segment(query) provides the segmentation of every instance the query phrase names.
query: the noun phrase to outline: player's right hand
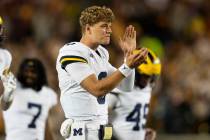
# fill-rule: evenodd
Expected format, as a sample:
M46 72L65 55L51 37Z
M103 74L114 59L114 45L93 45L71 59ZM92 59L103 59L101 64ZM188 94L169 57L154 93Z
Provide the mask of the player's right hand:
M141 48L140 50L135 52L136 53L132 52L134 51L127 53L125 57L126 61L125 63L126 63L128 67L133 68L137 67L144 62L145 62L146 58L148 54L148 50L145 48Z

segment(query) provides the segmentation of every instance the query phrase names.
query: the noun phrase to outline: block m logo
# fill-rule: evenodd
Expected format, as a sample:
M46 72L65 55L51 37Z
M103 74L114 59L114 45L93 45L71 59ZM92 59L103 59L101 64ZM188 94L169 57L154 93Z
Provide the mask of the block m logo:
M82 128L76 129L75 127L73 130L73 136L74 136L81 135L79 136L83 135L82 130Z

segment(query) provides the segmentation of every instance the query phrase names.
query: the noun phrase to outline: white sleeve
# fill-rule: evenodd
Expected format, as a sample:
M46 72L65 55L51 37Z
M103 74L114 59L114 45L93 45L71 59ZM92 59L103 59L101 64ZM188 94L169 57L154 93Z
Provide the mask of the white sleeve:
M51 107L55 106L58 102L57 96L56 92L52 89L48 89L50 90L49 95L49 101L50 107Z
M10 68L11 63L12 61L12 57L11 53L7 50L5 50L5 54L6 64L6 68Z
M52 106L55 106L58 102L57 98L57 94L54 92L53 91L52 100Z
M108 65L108 75L110 75L117 70L117 69L108 62L107 67Z
M123 91L128 92L132 90L134 86L135 74L135 70L133 70L131 74L127 77L123 79L117 87L119 89ZM116 72L114 71L118 70L109 63L108 68L108 74L111 75L111 73Z
M117 94L119 93L116 93L116 94L112 92L106 95L106 100L108 104L108 108L113 109L116 107L118 100L118 95Z
M2 76L5 66L4 62L3 55L2 51L0 51L0 78Z
M9 69L11 64L12 58L12 57L9 51L5 50L0 50L0 77L1 75L2 77L4 70Z
M77 62L79 63L73 63L66 66L66 70L75 81L79 84L86 78L90 75L94 73L94 72L90 67L88 64L84 63L83 63Z
M127 92L132 91L133 87L134 87L135 77L135 70L133 70L131 74L129 76L122 80L122 81L118 86L117 88L123 91Z
M62 57L60 59L61 66L75 81L79 84L86 78L90 75L94 73L94 71L93 71L88 63L88 59L84 54L77 50L65 50L65 52L60 52L62 53Z

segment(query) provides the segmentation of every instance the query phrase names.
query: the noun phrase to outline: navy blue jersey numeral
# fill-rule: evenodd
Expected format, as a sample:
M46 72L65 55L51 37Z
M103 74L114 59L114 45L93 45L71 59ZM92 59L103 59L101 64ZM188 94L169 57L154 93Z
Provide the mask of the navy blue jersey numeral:
M98 76L98 80L100 80L107 77L107 72L100 72Z
M36 128L36 121L39 117L42 111L42 106L40 104L32 103L29 102L28 104L28 108L31 109L36 109L37 111L36 115L35 113L31 121L28 125L28 128Z
M100 80L106 77L107 77L107 73L105 72L100 72L98 76L98 80ZM99 104L105 104L105 96L101 96L103 97L98 97L97 100Z
M143 105L139 103L137 104L136 104L133 110L129 114L126 118L126 121L130 122L134 122L135 124L133 128L134 131L139 131L142 127L143 130L145 127L145 125L147 117L149 105L147 104ZM141 114L141 109L143 109L143 114ZM143 120L140 119L144 119L144 123ZM140 127L141 125L141 128Z
M139 124L140 120L140 114L141 104L136 104L136 105L130 114L126 117L126 121L131 122L135 122L135 126L133 128L134 131L136 131L140 130Z

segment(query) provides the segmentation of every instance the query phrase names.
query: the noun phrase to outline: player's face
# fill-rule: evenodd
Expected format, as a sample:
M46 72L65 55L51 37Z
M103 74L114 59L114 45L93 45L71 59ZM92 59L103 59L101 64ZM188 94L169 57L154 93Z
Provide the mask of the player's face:
M108 45L110 42L110 37L112 32L111 25L112 27L112 23L110 22L99 22L94 25L90 27L90 29L91 35L93 40L94 38L94 42L99 43L97 44Z
M28 87L29 85L29 87L34 85L36 83L37 79L37 75L33 68L28 67L26 68L25 69L23 75L24 75L25 83L25 85L26 83Z
M151 78L151 76L143 74L140 74L140 78L138 82L138 85L142 88L146 87L149 82L150 82Z

